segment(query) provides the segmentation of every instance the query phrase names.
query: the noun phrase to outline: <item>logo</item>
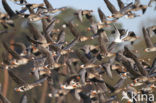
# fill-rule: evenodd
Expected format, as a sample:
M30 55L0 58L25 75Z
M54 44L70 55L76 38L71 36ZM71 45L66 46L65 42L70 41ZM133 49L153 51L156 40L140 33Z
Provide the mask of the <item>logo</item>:
M122 94L121 102L122 101L125 99L129 101L127 102L146 102L144 101L148 102L146 101L153 102L154 100L154 94L139 94L132 92L129 93L129 96L127 92L123 91Z

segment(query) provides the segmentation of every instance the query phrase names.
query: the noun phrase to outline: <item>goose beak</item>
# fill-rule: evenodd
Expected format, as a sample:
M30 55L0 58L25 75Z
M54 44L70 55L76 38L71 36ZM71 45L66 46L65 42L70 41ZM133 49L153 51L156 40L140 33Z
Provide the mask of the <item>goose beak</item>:
M137 83L137 80L134 80L134 83Z
M88 32L92 30L91 29L89 26L87 29Z
M80 76L75 77L79 80L80 80Z
M128 75L125 73L124 72L123 77L126 77Z
M108 18L112 18L112 16L108 16Z
M154 87L153 83L150 87L152 90Z
M16 64L15 61L11 61L13 62L10 64L15 65Z
M147 49L144 49L144 52L147 52Z
M18 92L22 91L18 88L15 88L16 93L17 92Z
M71 86L74 88L76 88L78 86L75 84Z
M133 103L130 101L126 102L129 103Z
M64 89L65 88L62 84L61 88Z
M94 92L93 90L92 95L96 95L97 94L95 90Z
M132 88L134 86L132 82L130 85Z

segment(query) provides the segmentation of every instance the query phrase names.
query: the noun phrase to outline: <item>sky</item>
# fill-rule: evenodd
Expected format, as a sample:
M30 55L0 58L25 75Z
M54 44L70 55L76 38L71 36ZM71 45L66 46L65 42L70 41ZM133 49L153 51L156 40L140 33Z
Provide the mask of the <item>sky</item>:
M104 13L108 16L111 15L111 14L107 8L107 7L104 2L103 0L49 0L52 5L54 8L65 7L72 7L76 9L87 9L95 11L93 13L96 17L98 21L100 21L98 16L97 9L97 8L101 8ZM143 26L147 27L148 26L154 25L153 22L151 22L150 23L150 19L151 21L153 20L152 19L156 18L156 10L154 10L154 5L155 7L156 3L154 3L153 2L152 7L148 8L144 15L142 15L141 11L139 11L136 13L143 16L139 17L138 17L134 19L127 19L124 17L118 20L118 22L122 23L123 24L123 28L126 29L130 29L128 30L133 31L137 33L140 33L140 25ZM9 4L12 8L13 10L17 10L21 7L19 6L18 6L10 0L7 0ZM43 0L27 0L28 2L35 3L43 3ZM119 10L116 0L110 0L111 3ZM149 1L150 0L140 0L142 4L143 4L147 5ZM2 4L0 2L0 11L4 11ZM121 1L128 2L134 2L134 0L123 0ZM147 21L148 19L149 23L146 21L146 19Z

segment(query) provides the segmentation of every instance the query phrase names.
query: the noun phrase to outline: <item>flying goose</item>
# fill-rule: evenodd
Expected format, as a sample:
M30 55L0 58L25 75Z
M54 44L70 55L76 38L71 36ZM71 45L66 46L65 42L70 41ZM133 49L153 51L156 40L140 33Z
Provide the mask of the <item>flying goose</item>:
M55 13L59 11L62 11L66 9L66 7L57 8L53 8L53 7L49 2L48 0L44 0L45 6L46 4L46 9L44 9L44 12L47 13Z
M119 11L118 12L114 6L113 6L109 0L104 0L104 1L106 4L108 8L112 14L111 16L108 16L108 18L113 18L111 17L115 18L119 18L125 15L126 12L128 12L128 10L132 5L132 3L129 4L123 8Z
M132 46L135 40L136 42L136 40L141 38L140 37L136 35L133 31L131 31L129 32L127 37L122 40L126 41L130 41L131 43Z
M142 30L144 37L145 42L147 47L145 50L145 52L152 52L156 51L156 46L154 46L150 38L150 36L147 32L147 31L143 26Z
M81 87L81 84L80 83L73 80L72 81L71 79L70 84L66 84L60 86L62 87L60 88L70 90Z
M79 10L75 13L73 14L76 15L78 19L78 21L79 19L81 23L83 20L83 16L87 16L85 17L92 15L90 14L94 11L90 10Z
M32 34L33 37L40 42L43 43L43 44L42 46L45 47L48 45L44 45L45 44L47 44L47 41L45 37L36 29L32 23L28 23L29 30Z
M135 2L132 6L128 11L135 11L142 10L143 15L145 13L148 6L146 5L144 5L140 4L140 0L135 0Z
M19 14L20 17L21 15L21 17L29 19L31 21L38 21L43 19L47 19L49 17L45 16L44 16L36 14Z
M44 55L42 56L46 56L47 59L46 60L48 63L48 67L53 67L53 65L55 62L54 58L52 54L48 49L41 46L38 46L39 51Z
M100 31L99 29L99 38L100 50L101 54L105 57L109 57L114 56L114 54L108 51L106 46L106 42L107 44L109 40L108 39L106 32L103 30Z
M133 67L134 64L130 63L133 61L130 61L127 57L120 53L117 53L116 55L116 59L115 57L116 61L117 61L121 63L122 65L123 63L123 65L127 70L129 73L135 77L137 77L141 76L141 74L134 70Z
M128 11L125 16L127 18L132 18L140 16L139 15L135 15L137 14L130 12L132 11ZM117 0L118 4L118 5L121 11L124 7L125 7L123 2L121 0Z
M47 77L43 77L45 78L41 78L41 79L29 84L25 84L17 88L15 88L15 91L20 92L25 92L32 89L37 86L41 86L44 81L47 80Z
M142 75L147 76L147 72L144 68L142 64L140 62L136 55L134 54L125 46L124 49L125 50L123 54L129 58L132 58L135 62L137 67Z
M2 42L4 47L6 50L7 51L13 56L12 64L15 66L17 66L28 63L28 61L32 60L32 57L30 56L25 55L27 56L21 56L15 51L10 48L7 43L3 41L4 42Z

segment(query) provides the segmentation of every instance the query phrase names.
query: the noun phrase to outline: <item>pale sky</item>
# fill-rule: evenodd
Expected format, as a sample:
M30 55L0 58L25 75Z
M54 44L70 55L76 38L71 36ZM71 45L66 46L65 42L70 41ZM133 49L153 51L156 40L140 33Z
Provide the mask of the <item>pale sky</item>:
M93 13L96 17L98 21L99 19L97 12L97 8L101 8L104 13L108 16L111 15L111 14L107 8L107 7L104 2L103 0L49 0L51 4L52 4L54 8L65 7L63 6L72 7L76 9L87 9L92 10L95 12ZM144 21L147 20L151 20L155 18L156 18L156 9L154 12L154 9L155 3L152 4L153 7L148 8L144 15L143 15L140 17L138 17L134 19L127 19L124 17L118 20L118 22L122 23L123 24L123 28L131 30L137 32L135 33L139 33L140 29L141 28L137 28L141 26L139 25L145 26L149 26L154 24L152 22L147 24L148 23ZM10 0L7 0L9 4L12 8L14 10L20 9L18 8L21 6L18 6ZM28 2L33 3L43 3L43 0L27 0ZM116 0L110 0L117 9L119 9L117 4ZM142 4L148 4L149 0L140 0ZM2 4L0 2L0 10L4 12ZM135 0L121 0L127 2L131 2ZM142 14L140 10L139 12L136 13L138 14Z

